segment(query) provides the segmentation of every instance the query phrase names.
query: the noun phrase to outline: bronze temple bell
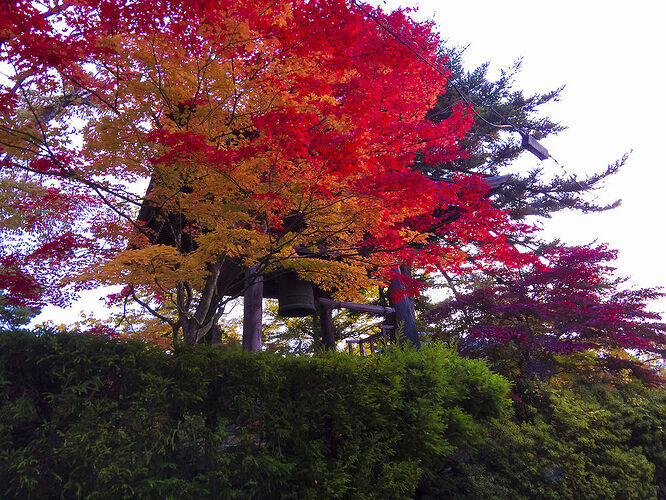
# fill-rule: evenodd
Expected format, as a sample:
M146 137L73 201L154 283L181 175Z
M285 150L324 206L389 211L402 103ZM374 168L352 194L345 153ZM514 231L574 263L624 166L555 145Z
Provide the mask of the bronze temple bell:
M278 315L285 317L302 317L314 314L316 310L314 299L314 292L312 283L299 278L295 272L289 272L277 280L278 290Z

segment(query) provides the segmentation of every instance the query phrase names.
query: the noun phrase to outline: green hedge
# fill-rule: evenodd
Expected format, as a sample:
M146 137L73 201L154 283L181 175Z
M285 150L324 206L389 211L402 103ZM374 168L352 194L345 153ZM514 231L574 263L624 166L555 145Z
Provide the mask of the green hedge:
M490 372L483 362L462 359L442 347L424 347L420 352L392 349L382 355L363 358L334 353L309 357L284 356L268 353L250 355L233 349L199 346L168 354L140 342L118 342L90 336L52 333L0 335L0 497L13 498L356 498L410 498L420 481L432 481L440 464L457 449L471 449L480 443L489 419L508 416L508 381Z
M488 427L490 440L474 450L462 450L442 462L438 474L420 488L434 498L467 499L542 499L546 500L611 499L625 500L666 499L666 392L662 390L649 390L634 382L617 388L602 384L579 385L572 390L535 382L530 392L530 403L520 402L518 406L526 416L520 421L495 421Z

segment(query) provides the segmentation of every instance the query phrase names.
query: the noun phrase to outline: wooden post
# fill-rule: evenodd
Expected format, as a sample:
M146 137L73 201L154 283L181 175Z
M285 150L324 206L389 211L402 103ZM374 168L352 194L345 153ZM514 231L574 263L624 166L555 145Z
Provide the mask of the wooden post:
M263 296L263 276L258 275L249 277L254 281L247 287L244 296L243 336L242 343L243 349L253 353L255 353L261 349L262 343L262 320L263 310L262 306ZM249 273L253 273L254 269L250 269Z
M335 349L336 344L335 341L335 332L332 315L332 307L320 303L318 304L319 310L319 316L322 338L322 342L326 350Z
M401 296L404 287L398 278L390 281L388 293L390 304L395 310L395 322L396 331L401 326L401 332L402 336L418 348L420 344L415 322L415 312L413 302L410 297L404 296L396 301L395 299L396 293ZM410 271L409 266L403 266L394 270L398 273L407 275Z

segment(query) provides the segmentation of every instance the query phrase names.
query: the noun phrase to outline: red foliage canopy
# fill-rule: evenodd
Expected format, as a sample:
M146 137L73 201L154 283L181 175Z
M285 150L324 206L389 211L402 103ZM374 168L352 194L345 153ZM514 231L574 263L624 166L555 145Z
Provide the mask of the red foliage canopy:
M348 1L132 0L94 0L57 2L15 1L2 3L1 62L12 68L11 81L0 86L0 148L4 180L42 187L33 194L77 201L78 210L37 216L55 218L74 241L86 241L87 278L106 283L127 283L144 295L175 307L174 333L189 320L205 331L217 315L228 288L219 276L229 260L263 272L288 268L340 295L352 295L364 286L389 282L391 269L405 263L438 270L469 265L521 265L526 259L504 241L505 232L521 230L484 198L488 186L477 176L460 176L452 182L435 182L409 168L418 152L431 161L450 161L462 154L457 145L473 120L463 107L455 107L450 117L436 124L425 119L428 110L445 88L445 80ZM413 22L403 10L388 14L372 8L379 19L433 61L439 40L429 25ZM148 203L158 208L171 232L170 241L136 222L139 206ZM300 231L290 231L283 222L295 212L303 219ZM46 258L48 246L22 252ZM31 227L8 228L25 234ZM65 241L52 231L52 242ZM148 178L152 189L145 195Z

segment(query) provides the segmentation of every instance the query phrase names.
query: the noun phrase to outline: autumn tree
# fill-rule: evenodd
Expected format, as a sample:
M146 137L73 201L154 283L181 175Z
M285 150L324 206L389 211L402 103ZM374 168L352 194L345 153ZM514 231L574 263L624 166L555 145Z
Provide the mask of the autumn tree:
M463 266L471 253L483 254L479 265L523 263L524 257L506 243L505 232L519 230L484 198L488 186L477 176L460 174L446 182L435 181L410 167L416 155L435 165L460 157L460 142L473 121L464 105L454 105L446 119L426 120L427 111L447 88L440 74L416 64L410 51L350 3L339 0L323 2L285 1L281 2L97 0L87 2L16 1L3 4L0 60L9 73L0 90L0 143L4 205L20 213L26 200L36 206L34 224L6 225L1 229L21 244L3 246L3 258L27 259L42 266L47 282L40 287L45 301L62 292L62 278L78 284L126 284L121 299L130 298L170 327L173 337L195 344L211 331L231 297L239 294L252 276L292 271L338 297L352 298L368 287L389 283L397 266L410 263L429 270ZM439 65L438 41L429 24L414 23L403 10L388 14L372 8L374 15Z
M611 264L617 254L603 246L589 248L581 247L553 249L547 253L547 263L538 263L522 269L498 273L489 285L459 296L435 309L430 318L444 328L439 337L457 342L462 353L475 357L486 357L494 361L498 368L514 379L517 375L547 378L561 369L570 370L575 364L569 356L576 353L590 353L595 355L591 361L603 371L616 374L625 369L649 383L659 382L658 367L650 364L650 360L663 358L666 348L666 324L660 322L660 315L649 311L648 306L651 301L664 295L661 291L649 288L633 289L622 285L626 281L617 277Z

